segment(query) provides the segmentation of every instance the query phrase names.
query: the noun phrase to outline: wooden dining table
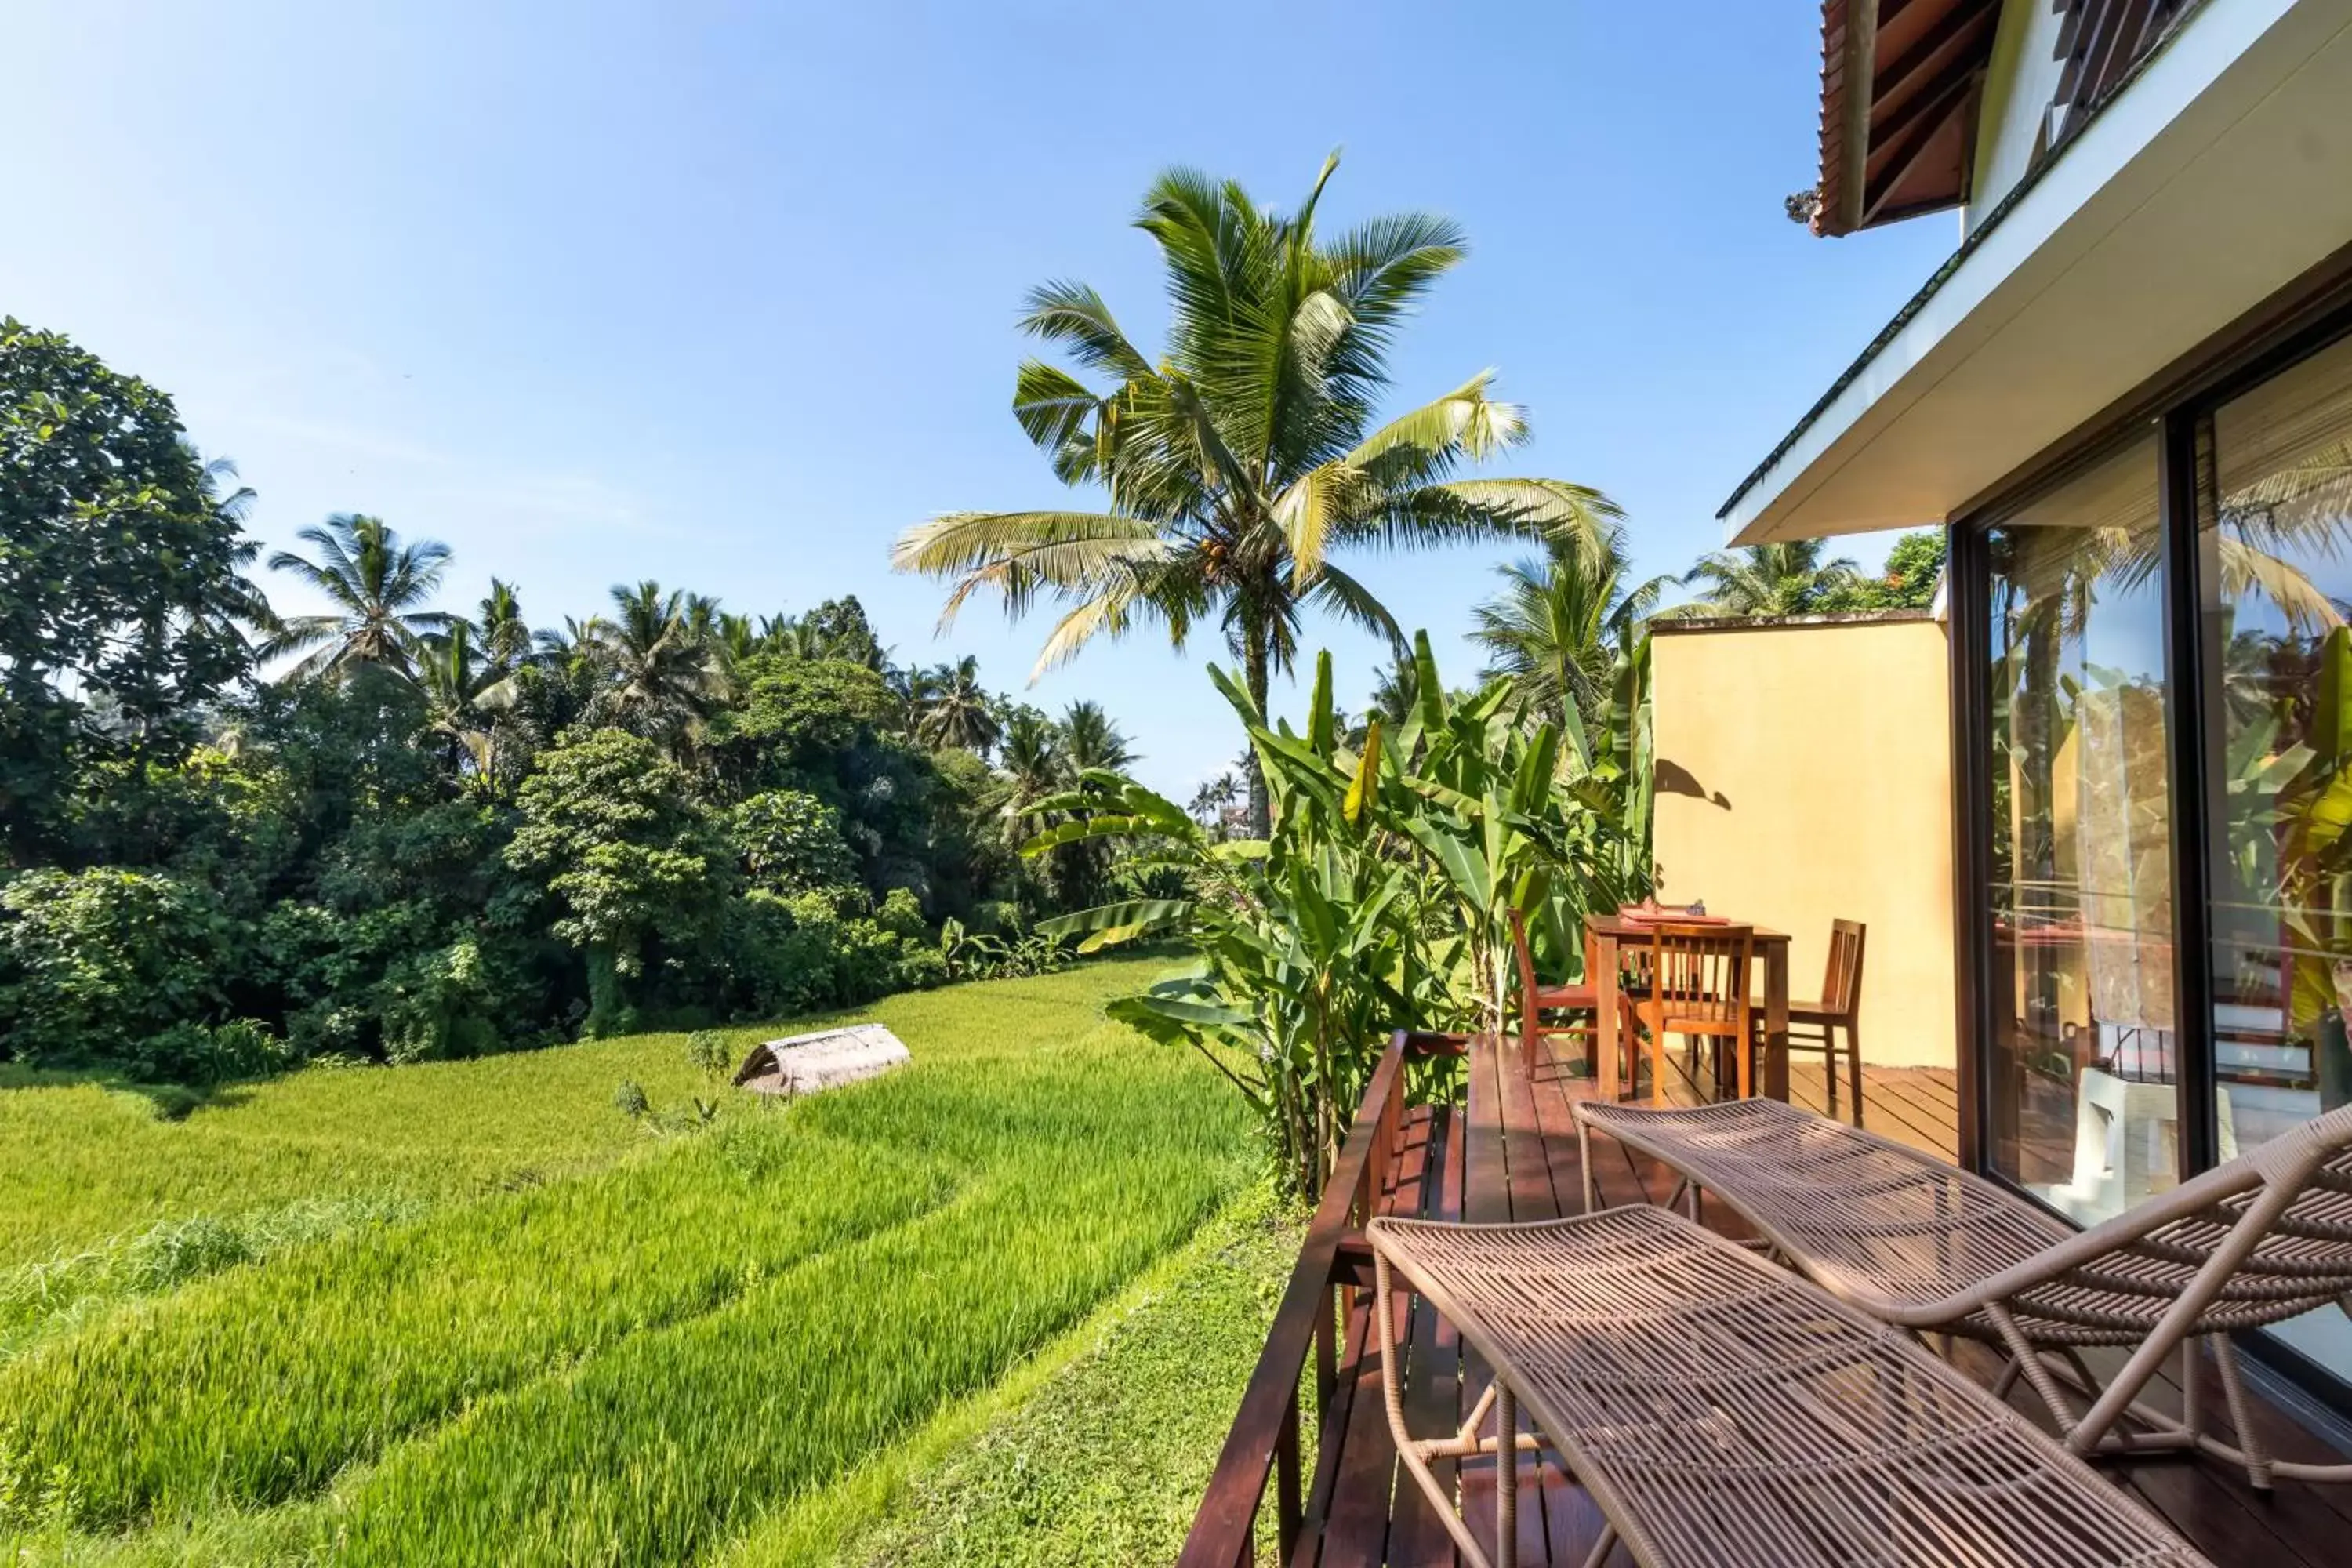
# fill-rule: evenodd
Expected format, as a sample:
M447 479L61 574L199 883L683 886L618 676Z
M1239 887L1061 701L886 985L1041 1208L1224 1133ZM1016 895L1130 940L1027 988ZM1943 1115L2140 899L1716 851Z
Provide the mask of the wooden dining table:
M1620 1097L1618 1037L1620 1026L1622 953L1624 947L1650 942L1659 921L1611 913L1586 916L1586 976L1595 991L1594 1065L1600 1099L1612 1102ZM1757 1079L1760 1094L1785 1101L1789 1099L1788 1030L1790 991L1790 935L1761 926L1751 926L1754 954L1763 976L1763 1045ZM1653 1085L1654 1098L1661 1086Z

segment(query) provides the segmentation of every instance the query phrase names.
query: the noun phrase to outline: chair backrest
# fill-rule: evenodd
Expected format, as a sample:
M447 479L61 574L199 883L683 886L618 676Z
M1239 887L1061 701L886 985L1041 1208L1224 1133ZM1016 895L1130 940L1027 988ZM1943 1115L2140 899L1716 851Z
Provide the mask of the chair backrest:
M2288 1130L2264 1144L2133 1207L2006 1274L2047 1277L2020 1292L2030 1305L2041 1298L2062 1302L2050 1315L2088 1308L2116 1313L2119 1299L2146 1295L2159 1309L2191 1292L2203 1298L2200 1331L2273 1322L2352 1295L2352 1106L2345 1106ZM2096 1296L2085 1296L2085 1279L2096 1285Z
M1862 922L1839 918L1832 922L1825 974L1820 996L1824 1010L1851 1016L1858 1004L1862 976L1866 929Z
M1537 984L1530 946L1523 916L1517 908L1507 910L1514 944L1517 968L1520 984L1521 1031L1524 1039L1532 1041L1539 1023L1536 1002Z
M1706 1026L1744 1035L1749 1024L1753 930L1748 925L1661 922L1654 928L1650 943L1648 988L1657 1013L1676 1024Z

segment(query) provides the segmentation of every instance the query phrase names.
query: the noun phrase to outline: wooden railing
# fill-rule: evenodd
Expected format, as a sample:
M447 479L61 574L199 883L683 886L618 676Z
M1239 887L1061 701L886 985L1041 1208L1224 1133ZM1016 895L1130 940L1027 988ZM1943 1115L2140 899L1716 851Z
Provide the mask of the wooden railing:
M1371 1256L1361 1227L1379 1212L1384 1175L1398 1157L1405 1106L1405 1065L1410 1058L1464 1054L1463 1037L1398 1031L1392 1036L1375 1068L1307 1231L1301 1252L1179 1559L1180 1568L1247 1568L1255 1562L1255 1531L1270 1478L1275 1484L1275 1534L1278 1563L1291 1563L1303 1521L1300 1389L1311 1356L1317 1409L1328 1413L1338 1381L1338 1331L1347 1291L1371 1289Z

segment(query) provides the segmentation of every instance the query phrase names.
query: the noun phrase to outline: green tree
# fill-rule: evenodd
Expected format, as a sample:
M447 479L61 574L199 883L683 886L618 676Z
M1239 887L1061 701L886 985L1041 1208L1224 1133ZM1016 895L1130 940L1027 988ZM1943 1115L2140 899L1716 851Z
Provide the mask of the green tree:
M100 866L78 872L38 870L22 874L0 890L0 1035L7 1053L35 1061L125 1061L141 1040L212 1010L220 1000L231 933L215 900L203 889L164 875Z
M658 929L690 928L715 912L724 882L705 825L692 806L689 779L647 739L607 727L572 738L543 753L520 792L520 824L506 851L507 862L520 871L541 878L566 909L551 929L586 953L591 1002L589 1031L601 1036L627 1027L625 986L641 973L644 943Z
M457 619L445 634L425 638L416 655L417 685L426 702L428 730L448 744L451 772L485 791L495 788L499 771L498 715L513 706L518 692L517 676L499 661L479 658L470 624Z
M447 630L452 616L424 608L439 587L451 552L447 545L430 539L405 544L380 518L339 512L297 534L319 554L317 561L289 551L276 552L268 562L271 571L286 573L331 601L332 611L287 619L268 651L278 653L316 650L291 672L295 679L341 679L369 667L412 679L423 637Z
M205 466L184 438L171 398L138 378L118 374L66 339L0 319L0 847L9 864L22 864L55 832L80 757L120 742L134 754L176 756L194 736L194 714L247 673L252 654L236 624L251 607L250 588L236 574L247 556L238 535L242 496L219 497ZM100 735L90 724L90 702L107 705L110 734Z
M1823 559L1828 543L1822 540L1799 540L1745 546L1707 554L1682 579L1685 584L1703 584L1699 605L1685 608L1687 614L1740 616L1793 616L1822 610L1827 600L1852 588L1860 574L1855 563L1847 558Z
M681 592L665 593L657 583L647 579L632 587L616 584L611 590L613 615L591 623L591 658L602 677L601 689L589 706L591 721L616 725L665 744L677 756L692 746L719 686L718 662L708 617Z
M1884 572L1876 578L1857 575L1852 582L1823 594L1816 607L1828 610L1849 611L1892 609L1924 609L1931 606L1940 582L1946 556L1946 539L1941 528L1904 533L1890 549Z
M814 646L815 658L853 663L878 672L887 664L887 655L860 601L854 595L824 601L802 616L799 623Z
M854 885L858 878L856 859L843 837L840 813L803 790L780 789L762 792L740 802L726 816L726 833L743 863L751 885L774 894L788 895Z
M739 672L740 694L735 704L712 715L707 741L722 778L744 793L792 783L798 773L832 771L830 759L853 749L875 731L889 728L897 719L898 702L881 675L862 666L835 659L803 660L788 655L754 655Z
M934 746L960 746L983 755L995 746L1003 729L988 692L980 684L977 658L966 656L953 664L942 664L919 677L915 684L916 731L919 739Z
M998 763L1007 792L1003 812L1009 834L1019 843L1030 835L1027 816L1034 804L1061 791L1070 780L1071 773L1057 728L1043 714L1026 707L1015 710L1006 725Z
M1082 700L1070 703L1059 725L1062 750L1068 770L1074 773L1094 769L1121 773L1136 762L1137 754L1116 724L1098 703Z
M1502 594L1475 606L1472 639L1490 655L1487 678L1507 679L1528 711L1544 721L1589 732L1609 699L1617 661L1637 640L1670 578L1630 584L1621 534L1613 530L1598 550L1563 549L1496 569L1505 584Z
M1376 426L1373 405L1387 386L1387 357L1407 312L1464 254L1464 235L1449 221L1419 213L1380 217L1323 242L1314 217L1336 156L1294 216L1261 208L1237 184L1173 169L1152 184L1137 223L1160 247L1172 310L1167 351L1155 361L1131 343L1093 289L1054 282L1031 292L1023 329L1060 349L1107 388L1038 359L1024 362L1016 376L1013 412L1064 482L1106 491L1108 510L951 512L908 531L894 552L897 567L953 583L945 615L985 589L1017 616L1043 596L1068 606L1043 648L1040 669L1072 657L1093 637L1160 624L1180 648L1196 625L1214 617L1262 710L1270 676L1291 668L1302 614L1311 605L1400 642L1393 616L1363 584L1333 563L1335 553L1505 537L1593 538L1617 510L1600 492L1559 480L1454 477L1526 438L1523 412L1489 397L1488 374ZM1269 822L1262 769L1250 769L1253 824L1262 837Z
M489 592L480 602L478 626L479 649L489 663L502 673L509 673L530 659L535 637L523 615L515 586L495 577L490 580Z

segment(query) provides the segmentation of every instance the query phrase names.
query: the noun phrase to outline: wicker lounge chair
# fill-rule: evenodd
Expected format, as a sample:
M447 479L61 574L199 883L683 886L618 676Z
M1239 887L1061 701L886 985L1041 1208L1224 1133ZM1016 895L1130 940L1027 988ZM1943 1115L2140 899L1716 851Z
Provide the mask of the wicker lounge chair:
M1775 1100L1759 1100L1662 1110L1582 1101L1575 1107L1590 1209L1594 1203L1589 1136L1596 1128L1682 1174L1667 1204L1706 1192L1742 1215L1785 1260L1843 1301L1899 1328L1972 1337L2003 1349L2011 1359L1995 1392L2004 1394L2021 1373L2046 1403L2074 1453L2200 1449L2245 1468L2253 1486L2268 1489L2273 1478L2352 1482L2352 1467L2273 1460L2255 1440L2231 1334L2334 1304L2352 1310L2352 1108L2332 1111L2095 1227L2082 1232L2030 1201L1895 1142ZM2135 1402L2176 1348L2193 1357L2198 1340L2210 1344L2241 1447L2205 1432L2195 1375L2181 1379L2186 1408L2177 1419ZM2126 1365L2103 1390L2079 1357L2082 1346L2134 1347ZM2046 1357L2058 1358L2088 1408L2077 1410ZM2128 1412L2145 1429L2122 1428Z
M1520 1405L1601 1510L1606 1524L1586 1563L1601 1564L1619 1543L1639 1565L1967 1564L1973 1568L2155 1568L2206 1562L2162 1524L1977 1385L1890 1328L1666 1210L1637 1206L1548 1223L1469 1226L1377 1217L1366 1229L1374 1251L1379 1322L1390 1321L1393 1269L1450 1320L1496 1377L1459 1434L1419 1441L1406 1432L1394 1349L1382 1335L1385 1405L1400 1454L1472 1568L1513 1568L1518 1487L1501 1476L1491 1558L1430 1472L1429 1459L1510 1452L1509 1469L1540 1440L1517 1429ZM1496 1436L1479 1435L1491 1408Z

